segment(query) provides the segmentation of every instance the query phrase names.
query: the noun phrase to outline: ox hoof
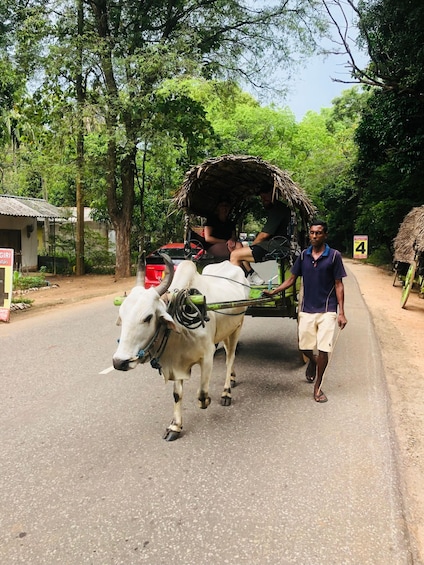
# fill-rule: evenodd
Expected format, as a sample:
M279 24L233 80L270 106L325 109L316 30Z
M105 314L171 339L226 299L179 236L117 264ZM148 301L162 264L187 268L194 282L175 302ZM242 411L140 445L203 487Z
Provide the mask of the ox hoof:
M164 436L163 434L163 439L169 442L177 440L181 435L181 432L173 430L167 429L165 432Z
M232 402L232 398L227 396L222 396L221 399L221 405L224 406L230 406Z
M199 408L204 409L208 408L211 402L211 398L209 397L204 397L202 398L198 398L198 402Z
M230 384L231 388L232 388L236 387L237 383L235 379L231 379Z

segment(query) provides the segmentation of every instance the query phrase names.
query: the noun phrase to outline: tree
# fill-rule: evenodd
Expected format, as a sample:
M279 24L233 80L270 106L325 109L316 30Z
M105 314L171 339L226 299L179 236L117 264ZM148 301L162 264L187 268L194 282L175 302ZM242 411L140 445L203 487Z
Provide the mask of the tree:
M84 17L83 0L77 0L77 66L75 79L76 93L76 209L77 213L76 228L76 275L80 275L84 274L84 161L84 108L86 100L86 89L84 83L83 70L83 63L84 53L83 49L84 29Z
M294 114L287 108L280 108L272 104L267 106L262 105L252 95L245 92L235 82L203 81L196 80L185 83L185 87L191 96L203 104L219 143L222 153L249 154L257 156L272 162L284 168L290 168L292 158L290 146L292 138L296 130L296 124Z
M117 253L116 276L127 276L130 272L130 237L135 197L136 164L138 148L157 111L154 102L154 94L167 78L189 74L210 77L221 75L233 76L238 74L251 81L259 76L264 77L265 63L268 59L275 65L290 60L289 47L306 49L313 45L312 29L320 29L314 10L318 3L309 1L262 3L262 8L253 8L236 1L227 2L217 1L140 2L133 0L120 4L107 0L87 0L87 31L92 37L90 48L95 76L92 87L97 109L105 121L108 144L106 160L107 197L110 217L116 231Z
M0 2L0 118L2 126L0 129L0 146L9 144L12 150L15 150L17 140L16 133L16 122L13 112L14 101L24 94L25 77L26 78L14 56L12 48L16 37L16 25L17 15L14 9L13 2ZM3 182L5 164L3 160L0 164Z
M400 222L410 208L422 203L424 154L424 51L420 48L424 42L424 4L419 0L407 0L400 2L394 0L346 1L355 12L360 33L359 42L368 52L370 62L365 69L358 68L350 49L347 27L342 28L337 22L334 10L337 6L343 11L343 2L335 1L324 2L338 29L340 41L350 56L353 78L369 87L369 94L355 138L358 148L358 158L353 171L356 188L356 230L370 234L373 248L382 245L390 248Z
M424 15L424 4L416 0L410 0L400 3L389 0L380 0L367 4L362 1L360 24L362 38L369 50L371 63L367 71L372 83L378 86L370 96L355 138L359 147L356 171L361 196L360 200L361 208L356 222L362 227L368 225L376 243L390 248L399 225L406 213L413 207L422 203L424 164L424 53L420 47L424 42L424 29L422 23Z
M356 129L361 118L362 112L368 98L368 93L359 91L356 86L344 92L332 101L332 108L324 109L318 114L309 112L299 125L299 133L296 139L296 177L312 196L314 202L318 209L318 214L328 220L331 244L344 251L350 251L358 203L358 191L354 171L357 155L357 149L354 141Z
M360 197L357 221L358 227L371 233L374 239L374 245L382 244L391 249L393 239L403 218L412 207L422 204L424 165L424 110L422 102L418 99L409 95L397 94L393 92L378 91L373 93L364 112L356 134L356 141L358 145L358 160L355 168Z
M116 275L127 276L130 272L131 236L137 185L141 188L140 205L143 206L143 184L137 177L139 171L138 154L141 147L146 158L154 124L161 123L165 129L171 128L170 137L177 142L176 127L181 127L180 138L185 146L186 162L180 166L190 167L201 153L199 132L193 136L187 135L188 114L198 115L195 99L160 101L156 95L168 78L181 76L238 77L256 87L271 86L273 71L283 64L287 69L298 55L310 51L315 45L314 33L321 33L324 29L318 9L320 0L267 0L259 6L234 0L225 3L221 0L172 1L152 0L141 3L137 0L118 3L112 0L83 0L84 34L77 27L78 4L73 0L29 0L24 3L11 0L8 9L13 18L4 18L4 22L13 22L13 51L16 62L26 73L27 81L36 76L34 97L41 101L47 96L57 97L55 112L61 107L68 124L75 126L76 105L76 91L87 96L85 112L89 106L106 139L106 151L103 155L109 215L116 231L117 243ZM175 116L178 107L179 118L168 120L166 116ZM44 125L50 129L50 115ZM81 37L85 49L81 53ZM141 222L144 214L140 208ZM80 135L78 147L82 147Z
M419 0L405 0L401 3L394 0L376 0L372 2L359 1L358 14L362 42L367 48L371 62L366 71L358 73L358 77L365 83L398 93L407 93L418 98L424 98L424 78L423 74L424 56L423 49L413 47L424 44L424 29L422 24L424 16L424 4Z
M336 51L347 55L352 74L352 81L398 93L406 93L419 98L424 98L424 83L423 79L424 53L420 47L424 42L424 30L422 23L424 16L424 6L421 0L359 0L323 0L323 4L337 32ZM349 9L354 13L359 34L356 44L367 53L370 61L364 69L356 62L348 14Z

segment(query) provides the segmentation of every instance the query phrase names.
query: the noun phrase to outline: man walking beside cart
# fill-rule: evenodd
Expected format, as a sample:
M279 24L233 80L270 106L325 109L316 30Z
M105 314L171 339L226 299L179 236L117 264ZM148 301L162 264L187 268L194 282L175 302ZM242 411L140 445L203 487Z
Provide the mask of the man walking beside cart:
M326 242L328 231L326 221L316 220L311 223L309 232L310 246L299 255L291 269L291 276L275 289L263 291L264 296L272 296L285 290L295 284L297 277L303 277L303 296L299 314L299 348L309 360L306 372L306 378L310 383L314 382L314 400L319 403L327 402L327 397L321 389L323 375L328 363L328 356L333 347L334 331L337 323L341 330L346 326L347 322L344 311L344 290L343 279L346 275L340 252L329 247Z

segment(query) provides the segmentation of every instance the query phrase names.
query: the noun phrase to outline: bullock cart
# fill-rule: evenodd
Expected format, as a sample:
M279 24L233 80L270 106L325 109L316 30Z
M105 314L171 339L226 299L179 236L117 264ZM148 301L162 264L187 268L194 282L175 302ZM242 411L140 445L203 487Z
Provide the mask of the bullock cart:
M258 316L275 316L296 318L299 288L290 289L274 298L262 298L263 290L279 284L289 275L291 265L304 246L308 230L308 223L315 210L305 192L293 182L287 173L256 157L228 155L214 159L210 159L188 171L183 184L174 198L177 209L183 211L185 228L185 246L188 260L192 252L194 238L202 245L201 236L192 228L200 221L214 212L219 202L225 199L231 203L232 216L240 233L246 224L246 216L263 213L257 194L273 191L274 198L284 200L290 209L290 220L286 237L275 238L265 259L275 270L275 275L269 276L266 285L253 286L247 282L242 270L229 262L209 255L206 250L200 259L182 261L175 271L171 259L164 253L165 276L157 287L145 288L145 260L140 258L136 285L125 300L118 299L121 333L118 347L113 357L113 364L116 370L126 371L146 362L163 374L165 380L174 381L174 404L173 419L165 431L164 439L171 442L180 437L182 430L182 414L183 382L190 378L193 365L200 365L200 383L197 396L199 407L205 409L210 405L209 387L216 345L222 342L226 353L226 371L221 400L223 406L231 405L231 392L235 384L235 351L245 315Z
M405 308L408 299L411 291L414 287L418 288L418 296L424 299L424 205L412 209L405 217L394 240L394 264L395 276L393 282L394 286L399 279L403 286L401 298L401 307Z
M265 285L251 285L249 300L243 303L247 306L246 315L252 316L297 318L298 300L300 286L290 288L271 299L261 298L263 290L277 286L290 275L290 269L296 257L307 242L308 224L315 212L315 208L304 190L291 179L287 172L257 157L241 155L226 155L209 159L187 171L183 184L174 197L176 208L183 211L186 249L190 255L190 243L196 241L202 246L201 232L197 226L215 211L219 202L226 199L231 205L230 216L237 226L238 235L246 231L247 219L257 219L259 224L264 211L257 197L259 193L267 190L272 191L274 198L284 201L291 210L291 218L286 237L276 237L271 241L270 250L264 259L263 272L267 272ZM221 260L206 253L197 262L200 270L206 265ZM216 309L224 305L208 304L208 309Z

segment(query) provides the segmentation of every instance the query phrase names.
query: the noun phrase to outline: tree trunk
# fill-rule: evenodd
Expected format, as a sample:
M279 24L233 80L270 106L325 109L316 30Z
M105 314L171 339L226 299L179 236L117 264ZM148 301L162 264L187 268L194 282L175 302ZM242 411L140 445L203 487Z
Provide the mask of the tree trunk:
M131 255L131 230L123 220L115 224L116 242L116 252L115 275L117 279L131 276L131 263L130 259Z
M135 174L135 157L136 149L128 153L122 159L120 165L122 193L119 207L117 203L116 185L112 179L114 168L112 164L116 162L116 145L112 142L110 148L109 163L110 171L108 187L108 202L110 215L116 234L116 253L115 274L116 278L123 278L131 276L131 233L132 221L135 198L134 184Z
M121 158L116 138L119 127L118 123L119 93L114 73L112 51L111 46L107 4L105 0L100 0L91 4L97 23L99 36L103 39L107 40L101 54L102 69L104 76L108 102L106 114L106 122L108 138L107 159L107 200L109 215L115 230L116 238L116 251L115 274L116 278L122 278L131 276L131 230L135 196L134 189L136 145L132 140L131 131L131 120L125 124L127 143L124 154Z

